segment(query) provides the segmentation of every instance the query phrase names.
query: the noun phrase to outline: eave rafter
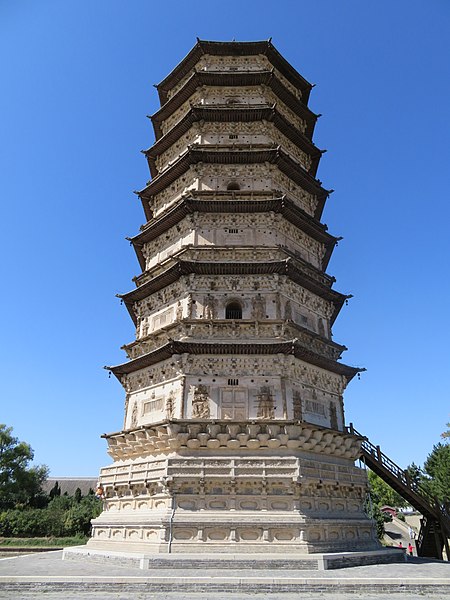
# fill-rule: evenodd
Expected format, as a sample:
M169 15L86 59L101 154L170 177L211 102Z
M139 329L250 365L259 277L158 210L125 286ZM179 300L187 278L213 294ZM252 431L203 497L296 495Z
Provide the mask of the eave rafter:
M151 176L155 178L158 174L155 162L157 158L168 149L190 129L195 122L218 122L239 123L260 122L264 120L273 123L278 129L284 135L311 158L312 162L309 172L315 177L323 151L319 150L300 130L295 127L277 110L276 105L251 105L241 106L213 105L206 106L194 105L185 116L150 148L143 151L148 160Z
M137 235L128 239L135 249L141 268L145 271L145 259L142 252L142 246L155 239L180 222L187 216L196 212L205 213L227 213L231 214L276 212L280 214L293 224L317 241L324 244L326 251L322 263L322 268L326 269L334 248L341 238L333 236L327 232L326 226L314 219L285 196L271 199L235 199L232 192L226 192L223 199L201 199L202 193L196 192L190 196L183 198L166 211L159 217L153 220Z
M295 114L306 123L305 136L312 139L316 122L319 115L314 113L297 98L291 91L286 88L273 71L260 71L238 72L200 71L193 73L180 90L157 111L150 117L154 128L155 136L158 141L163 135L161 127L162 122L166 120L192 96L198 88L205 86L214 87L218 86L237 87L248 87L264 85L271 89L275 96Z
M284 275L319 297L329 301L334 305L334 311L330 319L332 325L344 303L352 295L345 295L334 290L330 287L334 279L328 277L328 286L307 275L300 265L291 259L283 261L260 263L230 263L185 261L179 260L165 271L130 292L117 295L125 304L135 324L136 318L133 307L134 303L143 299L165 287L175 282L183 275L195 274L200 275L268 275L273 274Z
M300 345L296 339L290 341L269 343L224 343L188 342L172 341L149 353L119 365L104 367L109 370L120 380L122 376L141 370L168 359L175 355L189 354L194 355L254 355L258 356L265 355L276 355L280 354L289 355L324 369L346 377L349 382L357 374L366 369L352 367L317 354Z
M160 83L155 86L157 88L161 104L166 103L168 98L168 92L185 76L194 68L197 63L204 55L227 56L240 56L265 55L273 66L278 69L283 76L302 92L302 98L306 106L309 99L310 92L313 86L295 69L288 62L276 49L270 40L250 42L223 42L209 41L197 39L197 43L186 56Z
M307 347L311 347L318 342L332 349L340 359L343 352L348 351L347 347L323 336L291 320L287 321L284 319L270 319L266 324L272 328L274 324L284 327L287 339L307 339ZM175 321L161 328L158 332L150 334L120 347L128 353L150 339L157 339L160 335L165 337L164 342L160 342L162 346L167 340L166 336L173 340L176 335L179 327L179 322ZM266 325L252 318L239 320L239 327L254 326L257 322L259 327ZM214 319L207 322L211 324L219 330L221 326L230 324L230 320L226 319ZM191 326L202 326L203 323L197 319L192 319L184 318L182 323ZM319 352L318 354L324 354Z
M317 205L314 217L319 220L322 214L325 202L332 190L327 190L322 187L320 182L310 175L306 170L279 147L267 147L263 150L210 150L205 146L199 147L193 146L167 169L153 180L143 189L137 192L144 205L153 196L165 189L186 172L192 165L200 163L227 165L262 164L266 163L275 165L283 173L303 189L317 198Z

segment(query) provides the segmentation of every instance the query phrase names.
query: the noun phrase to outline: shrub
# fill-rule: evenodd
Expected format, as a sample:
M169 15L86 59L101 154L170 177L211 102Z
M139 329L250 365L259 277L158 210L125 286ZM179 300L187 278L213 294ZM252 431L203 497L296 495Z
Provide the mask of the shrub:
M77 502L73 498L62 496L55 496L46 508L39 508L7 509L0 513L0 537L60 537L78 535L88 536L90 532L90 521L101 513L102 506L101 502L93 496L88 496Z

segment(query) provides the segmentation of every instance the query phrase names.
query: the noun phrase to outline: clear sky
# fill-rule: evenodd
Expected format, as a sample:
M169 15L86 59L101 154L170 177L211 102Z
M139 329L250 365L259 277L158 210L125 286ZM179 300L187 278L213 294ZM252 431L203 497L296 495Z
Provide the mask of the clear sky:
M345 237L334 253L328 272L337 277L336 290L355 295L336 322L333 339L348 346L344 362L368 368L359 380L352 381L345 396L346 418L404 468L413 461L422 464L449 419L449 315L450 73L450 3L446 0L351 0L205 1L153 2L149 0L0 0L0 93L1 295L1 421L13 427L16 435L33 446L36 462L49 465L52 476L96 476L100 467L110 463L101 434L122 429L124 394L119 383L101 368L125 360L121 345L134 339L133 323L114 294L132 289L131 278L139 272L137 260L125 237L136 234L144 219L140 203L131 191L142 188L149 177L145 159L139 152L154 142L150 122L145 118L159 107L154 88L200 38L214 40L252 40L272 38L276 48L309 80L318 84L311 95L310 108L323 115L316 128L315 144L327 149L317 174L327 188L335 189L323 216L331 233Z

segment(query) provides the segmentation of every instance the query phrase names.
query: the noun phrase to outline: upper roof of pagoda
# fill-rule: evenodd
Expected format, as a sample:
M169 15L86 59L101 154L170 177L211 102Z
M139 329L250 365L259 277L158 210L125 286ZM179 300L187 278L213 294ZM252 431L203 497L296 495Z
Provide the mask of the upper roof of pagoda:
M201 40L197 38L197 43L181 62L156 86L162 106L168 99L168 92L186 75L190 72L204 55L221 56L241 56L264 55L275 68L294 86L302 92L302 101L307 104L312 85L296 71L276 49L271 42L271 39L264 41L242 42L225 42Z

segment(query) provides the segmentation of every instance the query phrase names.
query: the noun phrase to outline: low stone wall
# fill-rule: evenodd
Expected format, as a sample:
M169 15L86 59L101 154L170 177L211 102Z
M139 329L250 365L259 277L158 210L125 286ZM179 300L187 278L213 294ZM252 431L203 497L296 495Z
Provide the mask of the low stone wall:
M204 556L179 557L172 555L160 556L120 552L110 552L90 549L85 547L64 549L63 560L87 560L98 563L132 567L153 571L168 570L182 571L215 570L232 570L285 571L324 570L366 565L405 562L405 552L399 549L390 549L368 552L357 552L304 555L300 558L287 557L264 557L260 555L256 558L246 555Z

